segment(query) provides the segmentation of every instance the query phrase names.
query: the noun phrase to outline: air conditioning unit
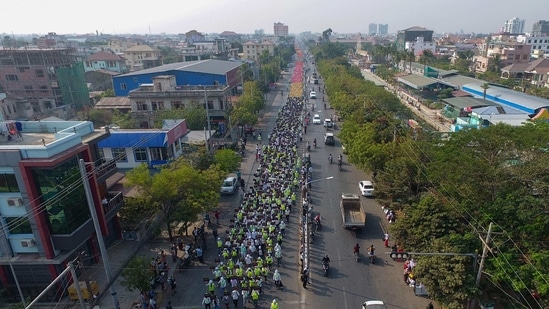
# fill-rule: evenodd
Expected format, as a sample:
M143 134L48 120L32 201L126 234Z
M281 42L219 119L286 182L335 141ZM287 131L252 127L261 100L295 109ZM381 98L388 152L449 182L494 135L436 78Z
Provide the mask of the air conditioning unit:
M12 207L16 206L16 207L24 205L23 204L23 202L21 198L17 197L15 198L8 198L7 200L8 206L12 206Z
M35 246L35 240L33 239L25 239L21 240L21 246L25 248L30 248Z

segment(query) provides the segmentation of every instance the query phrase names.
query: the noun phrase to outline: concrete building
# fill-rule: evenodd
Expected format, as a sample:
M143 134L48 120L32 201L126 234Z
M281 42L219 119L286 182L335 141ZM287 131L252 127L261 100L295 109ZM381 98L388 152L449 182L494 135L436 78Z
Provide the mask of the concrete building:
M413 51L416 56L418 56L422 54L424 50L429 50L434 54L436 54L437 48L436 42L430 41L424 41L424 37L417 37L415 41L406 42L405 45L405 50L409 51Z
M76 111L89 103L89 95L84 74L84 67L75 49L71 48L63 48L59 49L0 49L0 88L17 97L25 98L31 103L34 114L38 117L54 116L66 119L74 116Z
M159 50L151 47L147 45L139 44L131 47L123 51L124 58L126 58L126 64L131 72L150 68L162 65L162 58Z
M375 23L370 23L368 26L368 35L373 36L378 34L378 25Z
M94 264L101 260L98 244L78 164L80 158L85 160L94 208L97 213L102 236L107 246L120 237L121 233L117 214L123 204L122 192L110 192L107 179L116 173L117 169L115 162L102 160L97 143L110 135L108 131L96 130L91 122L73 121L43 121L4 122L0 125L8 129L0 141L0 230L6 231L6 235L0 238L0 280L6 295L14 300L19 300L14 277L21 285L25 297L34 298L61 273L69 262L75 259L78 253L85 252L89 258L85 263ZM56 301L64 295L54 290L48 291L42 301ZM10 261L14 272L9 268Z
M497 54L500 60L500 68L517 63L527 63L530 59L531 46L524 43L513 41L495 41L483 43L479 49L482 53L481 55L474 57L474 70L477 72L486 72Z
M525 21L526 20L515 17L511 19L506 21L503 28L503 32L505 32L513 34L519 34L524 33L524 27Z
M202 131L192 131L188 130L185 120L164 120L162 129L116 130L111 130L111 135L106 139L98 143L101 154L108 160L116 160L116 164L119 169L132 169L142 164L146 164L150 168L155 168L166 164L182 155L192 153L193 145L205 145L205 133ZM139 145L139 147L131 147L131 145Z
M402 30L399 30L397 34L397 50L402 51L406 50L406 42L413 42L417 41L417 38L420 37L422 38L422 42L433 42L433 31L420 27L416 26Z
M100 51L93 54L86 58L84 62L84 66L85 72L100 70L106 70L115 72L120 73L127 73L128 71L126 64L126 59L119 55L109 52L104 51Z
M383 36L388 35L388 24L378 24L378 35Z
M243 43L243 53L244 59L248 60L257 61L261 58L258 57L266 50L272 57L274 54L275 44L269 41L264 41L260 43L252 41L247 42Z
M131 91L128 96L130 100L132 115L141 128L150 128L154 119L154 115L156 111L176 109L184 108L191 105L200 105L204 107L209 115L212 122L222 123L226 123L225 115L232 104L231 99L233 92L229 85L222 84L202 86L177 85L176 76L172 75L160 75L152 78L152 84L143 84L137 89Z
M182 54L183 62L203 60L207 59L211 59L228 60L230 51L230 45L225 39L219 38L207 41L194 41L192 45L182 48Z
M289 33L288 28L288 26L283 24L284 23L277 22L276 24L275 22L273 26L274 30L274 37L287 37Z
M32 119L34 115L31 104L27 99L20 97L15 96L5 93L0 93L0 121L11 120L25 120Z
M131 90L139 89L143 85L149 85L153 84L153 78L158 76L171 75L175 76L175 81L176 87L181 86L191 86L206 85L210 86L223 85L227 85L232 93L236 93L236 88L241 81L240 69L242 62L216 60L210 59L208 60L173 63L136 72L133 72L113 77L113 86L116 96L128 96Z
M185 40L188 45L193 45L194 43L195 42L200 41L204 41L206 40L205 36L201 33L195 30L192 30L185 33Z
M549 36L549 21L544 20L540 20L536 22L534 22L532 29L531 35L534 36Z
M540 34L538 35L529 35L531 36L521 35L517 36L517 42L523 43L531 46L531 50L530 57L534 59L549 57L549 33L545 35Z

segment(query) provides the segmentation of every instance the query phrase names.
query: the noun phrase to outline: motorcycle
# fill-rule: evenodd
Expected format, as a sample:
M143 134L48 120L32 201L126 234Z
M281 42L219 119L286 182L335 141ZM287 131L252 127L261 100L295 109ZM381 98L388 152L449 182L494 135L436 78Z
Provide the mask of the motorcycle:
M329 263L323 263L323 268L325 276L326 278L328 275L329 267Z
M338 162L339 171L342 171L342 163L343 162L339 161Z
M333 157L330 155L328 159L329 159L330 164L334 163L333 162Z

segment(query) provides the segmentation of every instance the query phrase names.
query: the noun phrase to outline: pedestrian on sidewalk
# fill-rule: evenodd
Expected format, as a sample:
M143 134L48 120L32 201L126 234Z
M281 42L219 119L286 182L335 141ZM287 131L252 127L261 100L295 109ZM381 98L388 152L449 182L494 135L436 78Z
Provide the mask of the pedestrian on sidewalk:
M197 259L198 257L199 262L203 264L204 263L203 252L200 246L198 246L195 251L196 251Z
M389 234L386 232L384 235L384 242L385 248L389 248Z
M214 215L214 216L216 220L216 225L219 225L219 222L220 214L218 210L215 210ZM241 172L237 172L238 175Z

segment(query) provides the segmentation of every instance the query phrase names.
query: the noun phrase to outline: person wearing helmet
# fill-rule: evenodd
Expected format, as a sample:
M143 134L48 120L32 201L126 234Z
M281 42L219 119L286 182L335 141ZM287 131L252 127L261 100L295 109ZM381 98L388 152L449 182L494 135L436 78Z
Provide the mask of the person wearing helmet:
M273 299L272 304L271 302L271 307L269 308L274 309L278 309L279 307L278 303L276 299Z
M324 264L328 264L330 263L330 259L328 255L327 254L323 257L322 262Z

